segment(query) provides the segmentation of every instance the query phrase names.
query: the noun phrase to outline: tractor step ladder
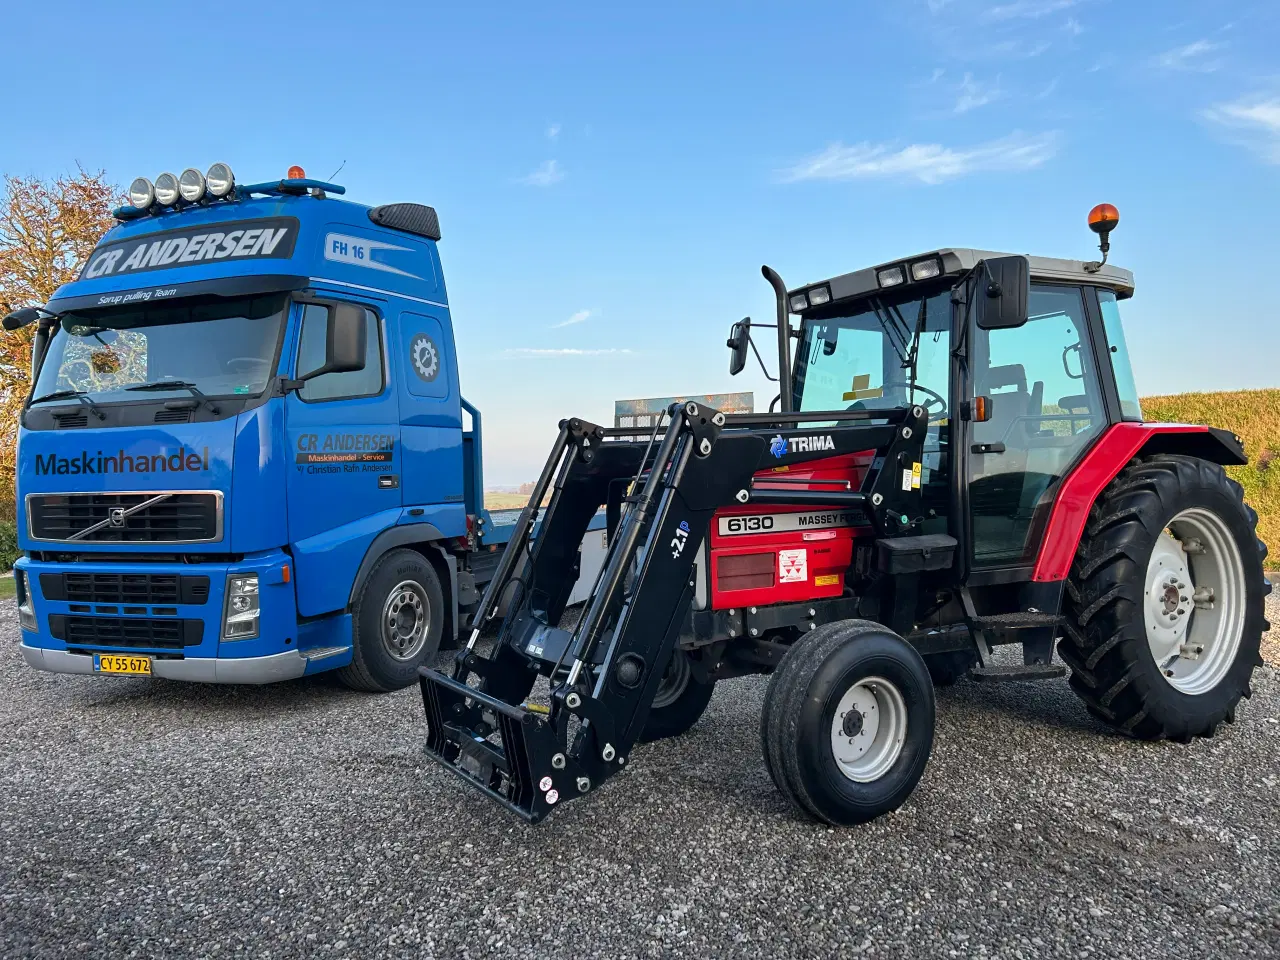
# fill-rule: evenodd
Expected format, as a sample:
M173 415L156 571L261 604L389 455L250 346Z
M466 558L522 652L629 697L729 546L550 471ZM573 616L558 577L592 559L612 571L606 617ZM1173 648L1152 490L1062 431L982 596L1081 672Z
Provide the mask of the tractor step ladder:
M1057 629L1065 621L1062 616L1032 609L998 614L977 615L969 589L961 587L961 597L966 623L970 630L979 653L979 662L971 668L969 676L976 681L997 682L1029 681L1060 678L1066 674L1066 666L1052 663L1053 645ZM997 664L994 659L990 637L1012 638L1015 643L1023 633L1024 664Z

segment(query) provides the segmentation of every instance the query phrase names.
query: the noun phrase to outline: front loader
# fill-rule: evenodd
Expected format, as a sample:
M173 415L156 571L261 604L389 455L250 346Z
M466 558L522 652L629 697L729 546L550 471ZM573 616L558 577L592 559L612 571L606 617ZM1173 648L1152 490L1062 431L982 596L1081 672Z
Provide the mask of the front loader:
M765 267L778 298L779 412L733 416L690 403L673 405L649 437L567 419L450 671L421 670L428 754L466 781L533 823L625 769L636 743L681 734L697 722L718 681L755 673L772 673L760 723L764 760L776 785L800 813L840 826L868 820L904 803L923 773L933 744L934 685L957 680L1034 681L1065 675L1092 715L1132 737L1188 741L1232 720L1259 657L1266 583L1254 516L1221 465L1247 462L1238 437L1215 428L1142 422L1116 306L1133 293L1132 275L1104 263L1115 208L1101 208L1089 220L1103 237L1103 261L1094 263L947 249L789 290ZM604 509L608 554L579 617L565 616L585 527ZM743 368L753 328L747 319L731 332L731 374ZM1021 663L994 654L1002 643L1021 646Z

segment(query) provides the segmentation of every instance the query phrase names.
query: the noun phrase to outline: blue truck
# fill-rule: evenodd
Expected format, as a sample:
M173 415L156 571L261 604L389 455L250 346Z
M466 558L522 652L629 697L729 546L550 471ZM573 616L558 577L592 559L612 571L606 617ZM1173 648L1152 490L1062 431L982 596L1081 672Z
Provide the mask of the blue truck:
M207 682L264 683L333 670L351 687L382 692L412 684L419 668L466 625L516 518L491 515L484 508L481 414L462 397L452 325L438 248L440 226L434 208L410 202L370 207L338 199L345 191L292 168L283 180L239 186L227 164L133 181L129 200L74 280L40 308L22 308L4 319L6 330L34 325L32 386L19 428L17 504L21 557L15 568L22 651L31 667L60 673L141 675Z

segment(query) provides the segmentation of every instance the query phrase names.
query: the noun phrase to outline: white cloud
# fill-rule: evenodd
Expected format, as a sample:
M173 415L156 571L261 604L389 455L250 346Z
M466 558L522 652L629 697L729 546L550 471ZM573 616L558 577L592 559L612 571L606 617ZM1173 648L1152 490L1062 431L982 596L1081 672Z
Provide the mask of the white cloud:
M1225 44L1202 39L1186 45L1169 50L1155 57L1154 62L1157 67L1167 70L1208 73L1216 71L1222 64L1221 59L1212 55L1223 48Z
M565 173L555 159L547 161L525 177L520 178L517 182L532 186L547 187L561 181L565 178Z
M784 182L812 180L848 180L882 178L916 180L928 184L935 184L983 171L1025 171L1041 166L1056 154L1058 139L1057 132L1028 135L1017 132L1009 136L966 148L952 148L937 144L913 144L896 150L889 144L862 143L849 146L837 143L803 160L781 174Z
M511 348L504 351L505 356L542 359L573 356L595 356L625 354L633 353L630 349L620 348L587 349L573 348Z
M588 309L584 309L576 312L567 319L561 322L552 325L550 329L556 329L578 324L583 322L593 315L593 311Z
M1280 96L1267 99L1254 97L1217 105L1202 112L1205 118L1233 132L1238 141L1256 152L1268 163L1280 164Z
M545 132L548 139L555 140L561 132L561 124L557 123L550 124Z
M966 72L961 83L958 97L954 109L955 113L962 114L990 103L1001 98L1003 93L999 86L998 77L995 85L986 85L973 80L972 74Z
M1076 6L1079 0L1013 0L1013 2L998 5L987 9L986 14L987 18L995 20L1036 19Z

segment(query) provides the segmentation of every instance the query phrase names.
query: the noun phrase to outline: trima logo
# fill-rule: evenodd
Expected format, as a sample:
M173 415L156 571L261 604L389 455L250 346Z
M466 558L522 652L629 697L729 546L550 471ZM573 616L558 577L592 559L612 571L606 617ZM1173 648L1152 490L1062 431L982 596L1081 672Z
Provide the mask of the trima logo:
M776 458L781 458L789 452L796 453L818 452L835 449L833 438L829 435L816 435L798 436L787 438L777 435L771 440L770 453Z
M104 455L101 450L91 455L87 450L68 457L37 454L35 460L35 472L37 476L54 475L101 475L121 473L158 473L201 472L209 470L209 451L205 446L200 453L180 447L175 451L163 451L157 454L127 454L122 450L116 455Z

